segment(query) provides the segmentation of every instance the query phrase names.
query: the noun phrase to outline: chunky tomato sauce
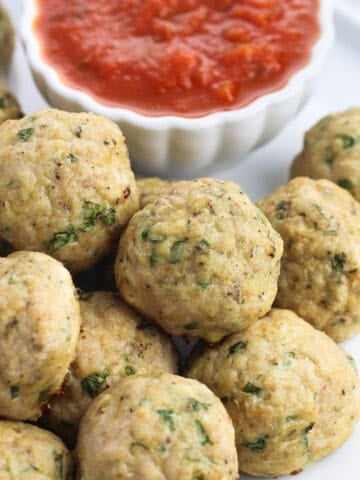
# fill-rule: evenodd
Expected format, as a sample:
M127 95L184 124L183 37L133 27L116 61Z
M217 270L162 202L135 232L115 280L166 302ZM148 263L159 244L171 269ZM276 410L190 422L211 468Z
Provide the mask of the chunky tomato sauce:
M262 95L282 87L293 73L308 62L312 46L318 37L319 29L317 18L318 0L38 0L39 10L36 26L45 59L55 67L67 84L85 91L102 103L112 106L123 106L149 116L172 114L189 117L196 117L222 110L234 109L245 105Z

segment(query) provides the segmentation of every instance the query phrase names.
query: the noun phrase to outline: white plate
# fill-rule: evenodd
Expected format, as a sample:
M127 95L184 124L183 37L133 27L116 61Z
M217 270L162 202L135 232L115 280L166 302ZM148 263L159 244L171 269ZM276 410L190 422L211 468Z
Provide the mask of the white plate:
M302 112L271 143L247 156L241 163L228 169L217 172L215 177L237 181L250 196L254 200L266 195L276 187L287 181L290 162L301 147L304 131L314 124L319 118L328 113L342 110L352 106L360 106L360 62L359 58L360 40L360 26L355 19L360 17L360 0L336 0L337 6L340 5L341 13L336 19L337 39L327 65L320 77L318 90ZM360 422L354 435L338 450L296 476L282 477L283 480L360 480ZM31 112L47 106L34 85L21 47L18 41L14 62L9 77L9 84L17 95L25 112ZM360 335L342 344L354 358L360 371ZM10 11L16 24L19 19L21 10L20 0L2 0ZM246 475L241 475L242 480L255 479ZM349 28L350 22L359 26L359 28ZM344 7L350 13L350 17L344 14Z
M352 23L356 28L359 28L359 36L360 34L360 0L336 0L335 4L336 8L341 15L348 21Z

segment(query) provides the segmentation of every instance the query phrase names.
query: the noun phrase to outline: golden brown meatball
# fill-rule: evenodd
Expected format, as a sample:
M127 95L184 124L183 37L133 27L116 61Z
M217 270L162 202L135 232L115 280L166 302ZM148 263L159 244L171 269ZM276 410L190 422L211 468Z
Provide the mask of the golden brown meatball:
M141 375L129 377L115 384L108 390L100 395L90 406L81 422L77 450L80 480L126 480L177 480L181 479L234 480L238 479L238 469L233 426L229 417L220 401L208 388L196 381L168 374L155 375L157 376Z
M330 115L322 119L312 128L306 133L302 152L295 158L291 170L291 177L302 176L307 176L316 179L324 178L330 180L349 191L359 202L360 198L360 108L354 108L342 112Z
M35 426L16 422L4 421L0 421L0 443L1 447L0 460L0 480L71 480L72 476L73 464L71 455L59 438L52 434Z
M272 228L269 222L235 183L206 179L200 179L188 182L178 182L168 191L133 217L121 239L115 267L115 280L123 298L131 305L157 322L168 332L175 335L201 336L210 342L216 342L226 335L240 330L265 314L270 309L276 293L280 261L283 245L280 237Z
M75 290L69 273L60 262L42 253L32 252L16 252L0 260L0 416L17 420L34 420L40 416L42 410L51 396L60 390L69 366L74 357L80 326L80 312Z
M360 287L360 206L345 190L326 180L313 180L305 178L298 178L277 189L258 204L284 240L284 255L282 259L278 293L275 304L281 308L289 308L316 327L324 331L337 341L342 341L360 332L360 319L359 315L360 301L359 293Z
M161 193L161 192L170 188L173 182L156 177L147 177L145 178L137 178L136 181L139 197L140 209L144 208L147 204L151 203L157 199Z
M154 326L148 323L139 315L134 312L119 299L118 295L108 292L96 292L81 294L80 309L82 322L80 338L77 346L75 358L73 362L61 396L52 399L45 414L41 420L41 424L53 430L64 439L66 443L73 446L80 420L93 399L102 391L120 379L127 376L145 373L177 372L177 355L169 337Z
M9 16L5 8L0 4L0 74L7 70L10 64L12 58L14 47L14 42L15 36L13 27Z
M123 227L139 206L134 177L130 167L128 155L123 136L117 125L109 120L89 113L71 113L50 109L29 115L20 120L12 120L0 125L0 193L2 201L0 205L0 238L12 251L21 249L45 251L61 261L74 272L89 268L111 250L113 244L118 238Z
M189 376L203 382L217 395L221 397L234 423L240 470L254 475L267 477L295 473L339 447L352 433L360 414L360 383L355 369L344 352L328 337L288 310L272 310L268 315L254 323L242 332L229 337L220 345L209 349L190 367Z
M4 122L9 119L16 119L21 118L22 115L19 104L17 100L13 94L8 90L4 84L0 80L0 124Z

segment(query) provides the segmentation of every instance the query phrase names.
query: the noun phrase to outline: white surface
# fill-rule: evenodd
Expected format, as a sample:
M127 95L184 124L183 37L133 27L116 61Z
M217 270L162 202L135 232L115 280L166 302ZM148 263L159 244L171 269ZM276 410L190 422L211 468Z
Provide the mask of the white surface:
M321 75L318 90L306 107L296 119L286 127L278 137L264 147L249 155L241 163L226 170L218 171L215 177L237 181L254 200L265 195L281 184L287 181L289 164L301 147L304 131L323 115L353 106L360 106L360 22L355 29L355 14L349 19L343 15L336 17L337 39L325 69ZM356 432L340 449L296 476L281 477L286 480L360 480L360 425L359 423ZM23 53L18 45L13 66L9 78L9 84L18 95L24 111L28 113L47 106L37 91L32 81ZM360 371L360 335L342 345L355 359ZM21 10L19 0L2 0L13 15L13 20L17 21ZM336 0L339 4L343 2L354 5L356 13L360 11L360 0ZM242 474L241 479L245 480L252 478Z
M360 0L336 0L336 7L340 14L342 15L357 28L360 28Z
M320 0L319 17L321 35L311 51L311 58L307 65L296 73L283 88L275 92L261 97L247 106L237 110L220 112L197 118L184 118L173 116L147 117L127 109L107 107L85 92L70 87L54 69L44 61L40 43L33 27L34 20L37 16L37 0L24 0L24 10L20 32L25 44L30 66L37 84L43 94L53 106L67 110L78 111L90 111L106 116L118 123L126 137L128 146L134 163L145 172L153 174L180 174L190 172L195 173L205 168L227 164L235 158L241 159L256 146L262 145L277 134L301 108L313 90L315 82L322 69L333 40L332 0Z

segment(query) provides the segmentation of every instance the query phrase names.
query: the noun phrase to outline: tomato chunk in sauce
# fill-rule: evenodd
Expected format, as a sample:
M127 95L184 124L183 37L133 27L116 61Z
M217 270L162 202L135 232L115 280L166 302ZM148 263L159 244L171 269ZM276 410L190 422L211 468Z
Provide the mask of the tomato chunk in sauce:
M218 111L236 109L246 105L263 94L274 91L284 86L291 76L309 61L311 49L319 34L318 13L318 0L50 0L38 0L39 12L35 25L45 60L57 70L65 83L88 93L103 104L128 108L148 116L173 115L188 117L197 117Z

